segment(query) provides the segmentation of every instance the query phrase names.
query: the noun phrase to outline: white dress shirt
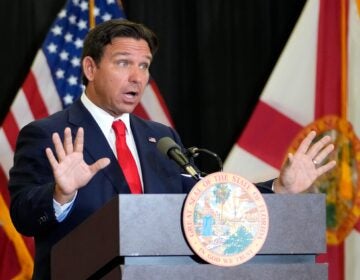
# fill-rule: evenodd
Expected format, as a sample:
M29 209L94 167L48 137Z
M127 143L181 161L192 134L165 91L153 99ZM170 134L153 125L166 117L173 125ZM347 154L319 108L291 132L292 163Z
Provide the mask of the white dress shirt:
M114 130L112 128L112 123L117 120L121 119L124 123L126 127L126 141L129 148L133 156L137 166L142 186L143 186L143 182L140 162L135 142L131 128L130 123L130 118L128 113L123 114L120 116L115 118L105 111L96 105L87 97L84 92L81 97L81 100L83 104L93 117L105 136L115 156L117 157L116 147L115 142L116 138Z

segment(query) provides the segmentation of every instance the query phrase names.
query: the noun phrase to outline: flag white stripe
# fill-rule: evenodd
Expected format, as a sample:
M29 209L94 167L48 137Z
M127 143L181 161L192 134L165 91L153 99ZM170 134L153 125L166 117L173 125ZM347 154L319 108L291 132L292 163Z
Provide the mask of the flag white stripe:
M41 49L40 49L37 54L31 70L32 70L38 85L39 91L41 95L49 114L52 114L62 109L62 104L54 84L46 58L43 53Z
M358 231L353 230L347 238L346 237L345 244L345 279L348 280L356 280L360 279L360 268L359 264L360 244L360 235Z
M316 72L316 60L317 38L319 7L319 0L309 0L305 5L297 23L261 95L261 100L282 113L303 127L314 120L314 103L315 105L314 95Z
M274 168L252 154L248 152L239 146L235 145L230 152L224 165L224 171L234 173L239 175L247 179L252 182L260 182L269 180L278 176L279 170Z
M356 134L359 138L360 132L360 81L359 83L360 75L360 16L358 12L356 4L354 0L349 0L349 20L348 27L349 25L348 44L348 84L348 119L352 124ZM351 280L360 279L360 266L357 264L360 257L360 234L357 230L353 230L345 240L345 280Z
M7 178L8 180L9 176L9 171L13 164L13 159L14 153L10 145L6 136L3 128L0 128L0 141L1 145L0 154L0 164L4 171Z
M348 48L349 52L348 57L348 99L350 106L348 106L348 117L354 126L356 131L357 135L360 135L360 82L359 83L360 75L360 16L358 13L356 4L354 0L350 0L349 7L349 23Z
M153 120L159 122L168 126L172 126L161 105L155 93L150 84L145 88L144 94L142 98L141 104L151 120Z
M17 123L19 130L24 126L30 122L34 120L34 117L31 110L24 93L22 89L20 89L17 94L12 106L11 107L11 111Z

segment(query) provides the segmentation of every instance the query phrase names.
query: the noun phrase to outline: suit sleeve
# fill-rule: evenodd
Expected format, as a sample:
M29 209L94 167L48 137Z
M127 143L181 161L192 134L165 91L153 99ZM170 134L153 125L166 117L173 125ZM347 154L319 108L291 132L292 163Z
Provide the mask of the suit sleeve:
M259 190L262 193L274 193L272 189L272 185L274 180L273 179L268 181L257 183L255 183L255 185Z
M33 123L24 127L20 132L17 143L14 159L14 164L10 171L9 188L11 200L10 207L10 211L13 223L18 231L25 235L32 236L39 234L44 233L57 223L55 216L53 205L53 195L55 183L53 177L53 173L45 153L46 147L53 147L51 140L51 133L46 131Z

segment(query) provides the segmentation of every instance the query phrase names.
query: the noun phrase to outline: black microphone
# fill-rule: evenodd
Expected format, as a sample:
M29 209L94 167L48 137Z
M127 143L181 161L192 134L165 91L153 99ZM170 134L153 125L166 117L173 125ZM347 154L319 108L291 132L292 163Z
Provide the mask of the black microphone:
M194 178L198 180L200 179L200 176L193 166L191 164L189 160L181 150L180 146L172 139L169 137L162 137L158 142L157 147L160 152L168 157L173 160L180 166L189 174Z

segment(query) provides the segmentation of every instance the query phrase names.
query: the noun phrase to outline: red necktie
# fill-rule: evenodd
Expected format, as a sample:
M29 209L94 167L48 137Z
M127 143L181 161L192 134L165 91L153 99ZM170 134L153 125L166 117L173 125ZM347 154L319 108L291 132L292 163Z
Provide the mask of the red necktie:
M120 120L113 122L112 127L114 129L116 137L116 148L118 161L120 165L125 176L127 182L130 188L131 193L136 194L141 194L142 192L141 182L136 164L131 152L126 143L126 133L125 135L126 128L125 124Z

